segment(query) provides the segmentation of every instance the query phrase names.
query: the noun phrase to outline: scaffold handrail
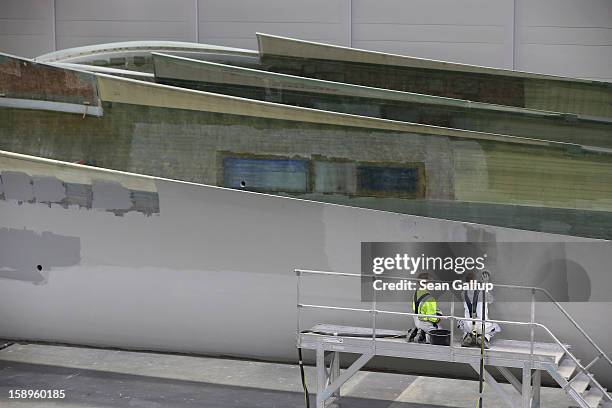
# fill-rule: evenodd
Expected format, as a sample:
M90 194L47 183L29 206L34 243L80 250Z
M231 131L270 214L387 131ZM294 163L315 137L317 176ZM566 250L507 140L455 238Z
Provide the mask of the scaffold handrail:
M485 319L490 323L531 327L532 332L530 342L531 352L533 356L534 340L533 331L535 327L541 328L564 352L574 363L580 372L588 376L592 384L596 386L603 394L605 399L612 401L612 399L605 388L595 380L588 371L601 356L612 367L612 361L605 353L591 338L585 331L553 297L546 289L537 287L501 284L492 284L493 287L524 290L528 290L532 292L531 302L533 306L536 292L543 293L564 315L588 341L598 353L594 360L584 366L552 332L546 325L534 321L533 307L531 321L527 322ZM377 314L415 316L427 318L437 318L447 320L471 321L483 324L483 319L459 317L452 314L448 316L440 315L431 315L385 310L377 308L375 300L372 301L372 305L370 309L301 303L301 274L337 276L354 278L373 277L381 277L373 274L360 274L344 272L326 271L303 269L294 269L298 278L297 309L307 308L373 313L374 321ZM385 278L419 281L419 279L384 275ZM298 313L298 335L301 331L299 312ZM376 341L374 326L371 342ZM567 382L565 388L571 384L572 380L579 376L575 376ZM429 279L428 282L444 282ZM449 347L453 347L452 340ZM452 297L453 306L455 301Z

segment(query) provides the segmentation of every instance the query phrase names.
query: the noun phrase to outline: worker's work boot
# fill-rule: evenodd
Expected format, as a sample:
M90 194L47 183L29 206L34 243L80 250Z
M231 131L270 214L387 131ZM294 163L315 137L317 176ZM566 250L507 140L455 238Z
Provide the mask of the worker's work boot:
M482 344L483 338L484 340L484 348L486 349L490 349L490 347L489 342L487 338L480 335L478 335L477 340L477 346L481 348Z
M419 330L418 343L427 343L427 341L426 334L424 330L421 329Z
M474 336L471 334L467 334L463 337L461 345L463 347L473 347L477 344L476 343Z
M418 333L418 328L414 328L410 330L409 330L407 338L408 343L409 342L413 342L415 339Z

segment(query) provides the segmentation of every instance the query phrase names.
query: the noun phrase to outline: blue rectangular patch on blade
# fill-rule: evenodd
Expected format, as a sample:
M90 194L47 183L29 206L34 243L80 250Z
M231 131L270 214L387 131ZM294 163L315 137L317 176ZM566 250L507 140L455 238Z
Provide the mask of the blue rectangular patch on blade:
M253 190L285 192L306 192L308 188L308 174L309 166L307 160L293 159L264 159L248 158L227 157L223 159L224 187Z

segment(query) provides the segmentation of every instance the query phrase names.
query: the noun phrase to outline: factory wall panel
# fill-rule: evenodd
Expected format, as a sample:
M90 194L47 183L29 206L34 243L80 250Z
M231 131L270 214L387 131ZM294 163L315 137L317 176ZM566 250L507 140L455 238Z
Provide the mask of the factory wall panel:
M565 0L543 0L537 1L517 0L516 69L523 70L612 81L612 0L591 0L587 1Z
M380 0L375 2L366 0L352 0L352 47L426 58L446 60L479 65L512 68L513 0L468 0L459 2L450 0L431 1L421 0Z
M27 57L33 57L52 50L54 46L53 25L53 0L1 0L0 5L0 51Z
M256 49L255 31L378 51L473 64L612 81L612 2L608 0L490 0L438 1L416 0L313 0L308 2L268 0L249 1L231 0L105 0L1 0L0 5L0 51L31 57L58 49L109 42L147 39L189 41Z
M281 2L274 0L263 0L248 2L237 0L198 0L199 42L251 49L257 49L257 43L254 33L259 32L294 37L307 40L343 45L350 45L350 16L349 11L350 0L313 0L308 2L297 0L285 0Z
M170 2L162 0L108 0L103 2L95 0L55 0L56 6L56 14L57 48L60 49L79 46L120 41L141 40L158 40L195 41L196 23L193 13L193 0L175 0Z

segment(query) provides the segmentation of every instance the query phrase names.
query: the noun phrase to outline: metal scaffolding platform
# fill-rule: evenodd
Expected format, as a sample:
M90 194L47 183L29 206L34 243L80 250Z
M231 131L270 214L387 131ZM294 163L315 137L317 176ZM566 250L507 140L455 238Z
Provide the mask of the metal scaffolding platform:
M454 315L454 299L451 303L451 316L418 315L422 317L439 317L451 321L451 346L444 346L406 342L406 332L377 329L377 314L415 316L414 313L380 310L373 299L370 309L301 303L301 281L303 274L331 275L351 277L363 277L363 275L331 272L295 270L298 277L297 302L298 313L297 334L297 347L316 351L317 385L316 408L325 408L340 398L340 387L375 356L379 356L467 364L479 373L481 358L480 348L462 347L453 337L455 321L468 320L483 321L476 319L468 319ZM505 402L509 407L540 407L541 372L546 371L581 408L595 408L612 404L612 398L596 380L589 370L598 360L612 365L611 361L559 304L550 298L564 313L570 323L577 327L596 350L597 355L589 364L583 365L570 351L569 345L561 343L547 327L535 321L535 292L544 290L536 288L515 287L522 290L528 290L532 292L531 317L529 322L486 320L500 324L524 326L531 328L531 335L529 341L494 339L484 355L484 380ZM372 327L353 327L329 324L319 324L305 330L301 328L301 312L303 308L338 310L371 314ZM507 394L489 371L494 366L513 387L513 392ZM360 355L347 369L341 372L340 367L341 352ZM552 342L535 342L534 331L536 327L544 330ZM520 380L513 375L509 368L522 369L522 375Z

